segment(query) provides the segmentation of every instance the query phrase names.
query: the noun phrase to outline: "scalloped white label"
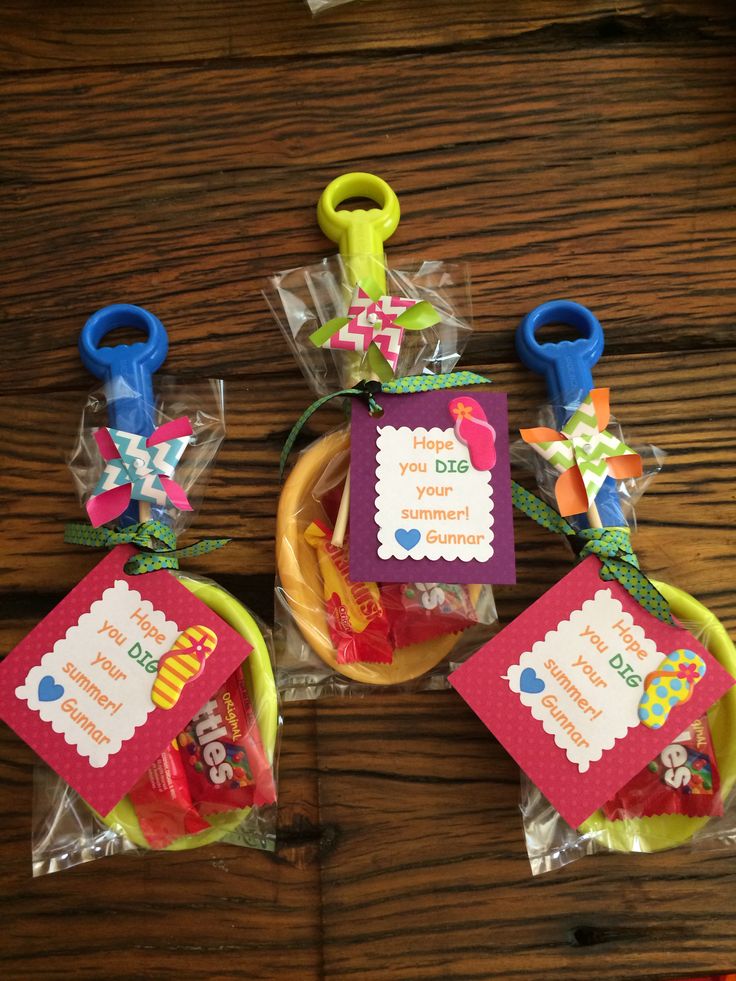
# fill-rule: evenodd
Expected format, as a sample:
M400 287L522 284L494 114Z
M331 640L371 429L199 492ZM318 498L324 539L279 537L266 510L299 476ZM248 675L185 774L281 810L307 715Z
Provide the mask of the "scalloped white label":
M577 610L522 655L519 663L509 666L505 677L511 689L582 774L634 728L639 725L638 708L647 674L657 669L663 657L657 647L608 589L600 589Z
M380 558L477 561L488 562L493 555L493 494L490 471L478 471L471 465L467 447L458 440L453 429L382 426L377 428L376 513Z
M35 712L96 768L104 767L155 708L151 696L159 656L168 652L181 632L178 626L122 580L117 580L91 606L42 659L28 671L24 683L15 689L15 694Z

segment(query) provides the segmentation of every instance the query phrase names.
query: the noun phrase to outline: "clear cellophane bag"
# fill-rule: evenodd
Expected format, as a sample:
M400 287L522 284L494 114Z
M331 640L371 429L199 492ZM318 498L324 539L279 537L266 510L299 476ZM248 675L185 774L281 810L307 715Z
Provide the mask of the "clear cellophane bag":
M521 773L521 810L527 851L533 875L557 869L587 855L606 853L656 852L676 847L709 848L732 846L736 838L736 796L731 792L736 781L736 744L732 737L736 720L736 694L733 690L720 699L704 717L693 721L642 770L578 828L572 828L526 775ZM701 604L664 583L658 583L677 621L730 670L736 668L733 645L720 622ZM642 476L615 481L621 511L632 532L636 527L636 504L665 463L666 454L656 446L631 444L613 416L606 430L637 452L642 460ZM521 469L534 474L540 494L552 507L556 507L555 486L559 473L524 441L512 444L512 461ZM546 405L540 409L538 425L555 429L559 418L568 418L577 406ZM577 528L577 518L567 519Z
M126 852L178 851L220 842L272 850L275 842L276 812L276 780L281 720L273 667L273 644L270 630L224 588L202 576L171 570L170 574L231 624L253 648L243 663L212 695L213 711L227 712L235 722L228 732L226 770L218 766L217 785L208 779L193 719L107 816L98 815L62 778L42 763L34 768L33 840L33 875L50 873L108 855ZM187 415L194 434L175 473L194 510L154 508L151 517L166 523L178 534L187 527L202 500L206 478L225 433L224 392L221 380L181 383L171 378L158 376L154 422L156 426ZM99 389L88 397L68 462L81 503L87 501L95 489L104 465L93 432L108 424L109 407L104 390Z
M282 489L277 526L276 640L277 680L284 699L314 698L334 694L359 695L378 690L413 690L444 687L448 673L486 640L497 617L491 586L432 583L353 583L347 576L349 532L342 547L334 547L331 539L350 461L350 424L336 428L300 452ZM338 255L312 265L280 273L271 278L265 297L314 394L319 398L372 377L367 352L337 350L316 346L309 338L322 324L345 315L354 294L346 262ZM428 302L439 315L439 322L422 330L406 330L400 349L394 376L453 372L472 331L469 275L464 264L421 262L411 272L383 266L387 295Z

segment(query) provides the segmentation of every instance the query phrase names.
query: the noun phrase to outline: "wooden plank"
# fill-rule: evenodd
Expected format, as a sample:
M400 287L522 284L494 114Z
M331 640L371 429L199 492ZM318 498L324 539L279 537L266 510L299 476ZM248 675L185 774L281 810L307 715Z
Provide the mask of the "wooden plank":
M652 483L637 510L640 526L634 540L649 574L671 580L699 595L732 629L736 624L732 587L736 574L736 558L724 529L736 525L736 505L732 490L732 465L736 443L731 422L736 412L736 397L731 380L736 356L725 352L692 352L683 355L605 356L595 373L599 384L612 386L614 410L624 423L628 440L636 444L653 443L671 455L661 475ZM0 536L5 544L0 559L0 588L30 597L36 592L54 596L69 588L99 559L99 553L63 544L61 533L64 520L82 519L63 458L73 443L82 399L72 392L42 400L30 395L0 397L0 444L7 449L5 479L0 490ZM279 490L278 459L285 436L310 396L295 371L275 379L254 378L247 386L231 383L228 398L228 435L213 470L202 512L195 521L189 537L232 535L234 541L221 551L187 563L187 567L218 576L229 575L235 591L248 601L249 576L273 572L275 517ZM520 585L500 592L502 617L514 615L570 567L566 550L549 534L520 516L516 521ZM497 388L509 392L511 432L535 420L536 407L544 398L542 384L518 364L467 363L493 377ZM307 425L304 444L341 419L326 410ZM270 615L264 582L257 584L261 614Z
M56 69L66 67L269 58L284 57L303 65L304 58L318 53L402 50L505 40L550 29L556 39L562 29L594 36L626 34L711 34L727 28L731 13L717 0L622 0L618 3L584 0L573 5L560 0L521 0L510 7L479 0L466 0L461 6L451 0L435 0L429 9L423 0L365 0L336 8L313 21L304 2L297 0L210 0L205 7L193 0L164 0L152 6L140 0L128 0L123 11L99 0L61 7L52 0L7 0L0 12L0 70Z
M245 82L237 71L178 69L32 74L0 81L0 94L6 105L0 163L7 177L0 199L14 233L3 245L5 356L0 366L0 390L85 385L84 370L67 352L88 314L107 300L126 298L149 306L161 316L172 335L171 370L247 375L291 371L291 356L280 342L259 291L273 271L311 262L332 250L313 220L315 201L328 180L343 170L371 167L391 180L403 201L404 221L389 247L392 262L409 264L418 258L457 258L471 263L478 334L468 354L476 359L513 358L510 329L536 303L555 295L571 295L593 307L606 325L609 350L619 352L734 345L736 224L730 202L736 163L733 46L713 44L626 45L548 53L544 72L529 73L529 54L476 51L377 58L375 102L366 107L362 83L346 59L313 62L297 78L288 66L256 66ZM412 114L404 111L404 92L415 92Z
M0 911L5 927L0 953L0 970L7 979L61 976L88 979L146 977L243 977L262 979L298 977L313 981L321 977L320 878L315 856L326 852L332 839L332 830L320 828L316 798L314 709L310 706L289 706L286 713L290 739L282 744L278 851L275 855L225 844L190 851L151 856L119 855L36 879L31 878L30 822L34 755L6 726L0 727L0 813L4 818L0 846L3 874L0 884ZM34 625L30 618L19 625L25 632Z
M408 981L452 978L485 981L563 977L572 981L642 981L722 971L734 966L734 941L722 903L733 869L728 853L694 853L685 849L657 855L604 855L586 858L569 868L531 879L518 808L518 769L472 714L449 692L416 697L381 698L324 703L319 712L322 817L339 826L338 845L324 863L323 880L325 978L332 980L369 977L378 981ZM681 919L686 913L691 929L682 930Z

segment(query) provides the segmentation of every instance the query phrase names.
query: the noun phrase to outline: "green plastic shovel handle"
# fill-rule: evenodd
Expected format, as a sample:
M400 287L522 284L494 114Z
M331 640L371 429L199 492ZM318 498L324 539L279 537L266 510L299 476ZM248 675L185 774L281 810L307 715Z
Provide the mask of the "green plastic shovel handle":
M395 231L400 219L400 208L397 196L389 185L379 177L368 173L353 172L339 176L326 187L319 199L317 210L318 223L326 236L337 244L346 268L348 285L353 286L358 282L373 283L382 294L387 290L384 263L384 243ZM380 207L366 210L337 210L339 205L351 198L367 198L376 202Z

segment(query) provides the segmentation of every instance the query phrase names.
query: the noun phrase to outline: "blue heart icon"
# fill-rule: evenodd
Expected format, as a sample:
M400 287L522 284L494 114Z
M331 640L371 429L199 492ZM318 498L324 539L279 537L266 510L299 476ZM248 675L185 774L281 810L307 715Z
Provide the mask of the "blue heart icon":
M521 692L532 694L537 694L542 692L546 686L544 681L537 677L535 670L531 668L525 668L521 674L519 683Z
M55 683L55 679L50 675L46 675L40 681L38 687L38 697L41 702L51 702L60 699L63 695L65 690L62 685Z
M409 551L418 544L421 539L421 532L417 529L412 529L408 530L404 529L398 529L395 533L395 538L399 545L407 551Z

